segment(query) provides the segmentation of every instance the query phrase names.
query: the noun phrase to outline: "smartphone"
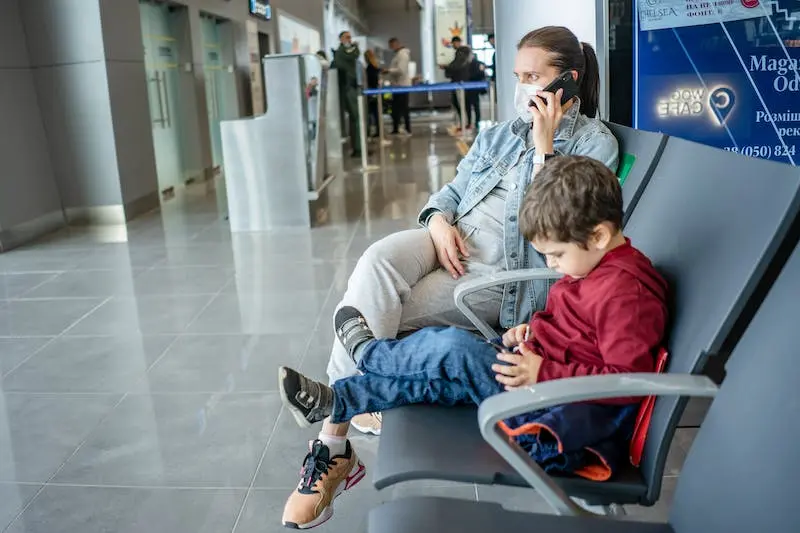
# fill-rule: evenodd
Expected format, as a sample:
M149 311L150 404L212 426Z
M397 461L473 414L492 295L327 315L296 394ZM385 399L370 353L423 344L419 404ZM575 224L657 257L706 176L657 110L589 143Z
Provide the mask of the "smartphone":
M510 353L519 353L519 346L510 349L501 343L498 343L491 340L485 340L490 345L499 353L505 352Z
M542 90L545 92L550 92L554 94L560 89L563 89L561 103L562 107L579 93L579 88L572 75L572 71L567 71L559 76L551 83ZM536 105L531 99L529 106Z
M498 352L503 352L508 351L508 348L504 346L501 342L496 342L492 340L486 340L486 342L490 345Z

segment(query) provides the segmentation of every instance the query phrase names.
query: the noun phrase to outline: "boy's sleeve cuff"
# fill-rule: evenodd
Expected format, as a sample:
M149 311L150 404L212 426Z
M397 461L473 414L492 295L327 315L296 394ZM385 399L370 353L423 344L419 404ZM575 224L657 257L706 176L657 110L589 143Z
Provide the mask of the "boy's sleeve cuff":
M537 383L558 379L563 376L555 375L559 372L554 372L555 368L553 366L552 362L548 360L543 358L539 368L536 380Z

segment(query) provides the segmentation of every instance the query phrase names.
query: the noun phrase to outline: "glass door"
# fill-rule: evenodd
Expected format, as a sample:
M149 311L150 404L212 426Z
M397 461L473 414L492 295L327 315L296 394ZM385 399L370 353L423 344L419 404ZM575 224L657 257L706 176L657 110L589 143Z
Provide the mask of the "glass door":
M213 164L216 173L222 165L222 149L220 125L221 120L220 115L219 80L223 67L222 52L217 29L217 20L210 17L202 17L202 31L205 51L204 60L204 66L207 110L209 122L212 152Z
M223 158L220 125L221 121L238 118L238 97L236 93L235 76L233 67L235 60L233 25L228 21L205 15L201 19L204 48L204 68L206 92L206 99L212 149L213 165L217 173L222 166Z
M181 153L179 128L176 113L178 109L178 59L177 40L170 29L170 14L166 5L140 2L140 10L150 114L159 187L163 193L171 193L182 183L184 171Z

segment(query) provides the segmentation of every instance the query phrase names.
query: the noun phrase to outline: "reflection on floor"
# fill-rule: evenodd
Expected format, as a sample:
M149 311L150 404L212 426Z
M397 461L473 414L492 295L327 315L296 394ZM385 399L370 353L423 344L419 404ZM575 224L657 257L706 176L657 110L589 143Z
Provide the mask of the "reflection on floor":
M225 221L225 197L202 183L125 229L66 231L0 257L0 531L36 533L113 531L262 533L282 530L279 520L285 497L298 481L298 470L312 431L299 430L277 400L275 368L288 363L313 376L323 376L333 336L329 320L355 262L370 243L391 232L412 227L418 210L430 193L454 177L457 149L447 134L427 132L388 147L383 171L365 176L354 172L334 182L314 209L319 227L273 234L230 234ZM549 510L532 491L433 482L404 485L378 494L367 480L337 502L336 517L319 531L364 532L366 512L383 500L420 493L501 502L514 509ZM353 441L366 464L374 463L378 439L355 436ZM691 435L681 434L674 447L669 474L677 474ZM632 511L660 518L665 510ZM668 496L675 484L672 476L664 487Z

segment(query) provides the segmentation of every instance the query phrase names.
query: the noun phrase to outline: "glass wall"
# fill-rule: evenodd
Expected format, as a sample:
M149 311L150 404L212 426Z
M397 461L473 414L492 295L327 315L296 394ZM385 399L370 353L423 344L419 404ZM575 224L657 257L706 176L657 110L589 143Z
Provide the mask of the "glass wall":
M494 48L488 40L488 34L473 34L471 40L471 47L477 59L481 62L487 65L486 74L487 78L491 78L493 71L492 57L495 51Z

